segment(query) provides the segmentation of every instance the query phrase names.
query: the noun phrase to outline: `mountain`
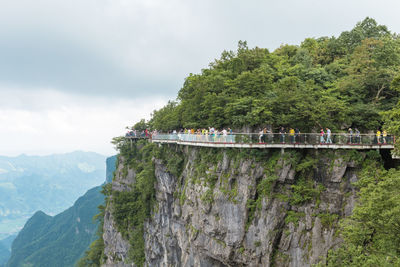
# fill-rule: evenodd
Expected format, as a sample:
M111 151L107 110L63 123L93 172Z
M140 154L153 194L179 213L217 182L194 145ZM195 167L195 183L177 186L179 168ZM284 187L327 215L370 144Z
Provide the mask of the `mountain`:
M2 240L0 240L0 267L4 266L8 260L11 254L11 246L13 241L16 237L16 235L12 235Z
M117 157L116 155L114 156L108 157L106 161L106 181L107 183L111 183L112 181L114 172L116 168L117 161Z
M4 244L0 243L0 266L4 266L2 265L8 260L10 256L10 252L9 250Z
M106 157L97 153L76 151L71 153L51 155L47 156L31 156L23 155L16 157L10 157L0 156L0 239L8 236L19 231L31 215L38 210L40 210L51 215L56 214L71 206L76 199L84 194L87 190L104 182L104 176L105 168L104 164Z
M97 207L104 202L104 197L101 193L101 187L99 186L89 190L86 194L79 198L72 207L61 213L53 217L48 215L41 211L36 212L27 222L16 238L12 245L12 252L7 266L55 266L59 267L66 266L74 266L75 262L80 258L82 254L89 245L96 237L96 232L98 224L93 221L93 216L98 213Z

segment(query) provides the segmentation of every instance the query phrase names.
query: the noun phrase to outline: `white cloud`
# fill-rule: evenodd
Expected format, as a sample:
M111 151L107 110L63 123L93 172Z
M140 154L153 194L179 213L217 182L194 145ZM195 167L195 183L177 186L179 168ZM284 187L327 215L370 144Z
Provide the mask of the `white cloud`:
M250 47L256 46L274 49L283 43L298 44L307 37L332 36L349 29L368 15L395 32L400 32L400 23L398 19L399 2L394 0L377 1L373 0L338 1L314 0L252 1L232 0L169 0L1 0L0 23L0 154L12 154L25 153L42 154L83 149L109 154L113 152L109 143L112 137L123 133L125 127L144 117L148 118L150 113L171 98L175 97L185 78L190 73L198 73L224 50L235 50L238 40L247 40Z
M336 1L296 0L273 1L207 0L202 1L164 0L43 0L36 1L26 0L2 0L0 17L0 79L27 88L47 86L61 90L109 95L111 91L121 96L127 96L161 94L165 96L173 97L181 86L185 77L192 72L197 73L221 53L225 49L235 49L238 40L247 40L250 46L258 46L274 49L282 43L298 44L307 37L313 37L337 35L342 31L351 29L355 23L368 16L376 18L379 23L386 24L394 31L400 31L400 24L396 16L400 6L396 0L379 1L367 0L350 1L340 0Z
M125 126L130 126L142 118L149 118L150 113L156 108L160 108L166 103L166 99L158 98L147 98L128 100L117 98L91 97L85 97L48 90L40 90L33 93L27 93L21 90L14 90L12 94L3 89L0 93L0 100L9 99L14 103L19 98L19 104L17 108L10 106L0 109L0 154L17 155L21 153L34 154L42 154L69 152L75 150L82 150L93 151L109 155L116 153L110 143L113 137L125 134ZM23 104L31 101L40 101L40 103L28 104L25 109Z

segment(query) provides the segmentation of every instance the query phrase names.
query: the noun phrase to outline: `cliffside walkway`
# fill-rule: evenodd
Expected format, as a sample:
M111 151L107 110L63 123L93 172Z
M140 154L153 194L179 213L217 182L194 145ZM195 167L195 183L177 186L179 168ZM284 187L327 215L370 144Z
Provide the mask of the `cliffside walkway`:
M240 134L222 135L218 135L214 136L210 135L192 134L157 134L153 135L150 141L154 143L166 144L169 143L192 146L204 147L227 148L279 148L283 149L287 148L296 149L367 149L394 149L395 137L390 135L384 137L382 136L378 137L374 134L348 135L350 134L332 134L329 139L326 135L321 138L320 134L314 133L308 133L296 135L284 134L264 134L264 135L249 133L238 133Z

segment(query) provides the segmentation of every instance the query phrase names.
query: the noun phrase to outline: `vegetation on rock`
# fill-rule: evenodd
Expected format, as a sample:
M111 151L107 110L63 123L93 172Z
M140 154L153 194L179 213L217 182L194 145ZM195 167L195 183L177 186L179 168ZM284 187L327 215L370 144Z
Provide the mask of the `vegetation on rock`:
M345 242L337 249L330 250L327 261L328 266L400 266L400 198L399 194L400 190L400 170L393 169L385 170L379 160L380 156L372 150L364 163L361 175L361 179L356 183L360 190L358 203L354 209L351 216L342 220L341 225L341 235Z
M392 133L400 134L400 71L400 37L368 17L350 31L344 32L338 37L307 38L298 46L284 45L272 52L261 48L248 49L246 42L240 41L236 52L226 51L199 74L190 74L179 93L176 101L171 101L164 107L154 112L149 122L141 121L134 126L138 131L148 127L160 130L168 130L180 128L227 127L243 128L270 125L275 129L279 126L299 127L303 132L326 126L337 132L352 126L364 131L377 130L383 126ZM113 196L109 200L118 230L131 244L130 257L138 267L145 264L144 241L144 227L146 220L150 219L155 201L155 170L154 161L161 160L167 171L178 179L179 188L174 194L180 205L194 206L187 197L186 191L196 184L201 204L212 205L216 196L237 204L238 184L234 178L248 169L248 177L256 167L265 170L248 190L246 197L247 216L244 227L246 231L251 227L263 206L270 200L275 199L283 203L282 229L296 228L299 221L310 215L303 212L308 204L313 210L313 224L317 218L323 227L330 228L335 226L344 212L340 210L330 213L326 203L324 208L319 207L321 195L326 188L315 178L318 161L317 155L310 152L287 151L284 155L266 150L197 149L195 162L187 163L183 153L174 146L164 146L160 148L153 144L142 141L135 143L125 142L124 138L115 138L114 143L120 151L120 158L126 175L128 168L135 170L135 182L128 191L108 191ZM330 251L326 262L327 266L384 266L400 264L400 199L397 194L400 190L399 170L384 170L380 161L381 156L373 151L368 153L335 151L326 153L326 157L339 155L345 163L352 162L359 167L364 162L361 172L361 178L356 185L360 190L358 203L352 216L341 221L341 235L345 243ZM279 182L279 170L286 167L294 172L290 182ZM232 166L230 171L221 172L217 169L225 158ZM341 178L336 181L329 181L324 184L334 183L341 198L345 198L345 192L340 192ZM272 258L286 260L287 255L279 251ZM336 158L330 158L331 166L320 167L327 170L335 168ZM191 231L197 235L203 231L191 225ZM241 246L238 251L245 254L249 248ZM253 246L263 247L262 240L257 240ZM238 168L245 161L250 164L248 168ZM214 220L219 221L220 217L217 213ZM310 250L312 244L303 244ZM184 182L182 172L187 176ZM224 241L213 237L219 243Z

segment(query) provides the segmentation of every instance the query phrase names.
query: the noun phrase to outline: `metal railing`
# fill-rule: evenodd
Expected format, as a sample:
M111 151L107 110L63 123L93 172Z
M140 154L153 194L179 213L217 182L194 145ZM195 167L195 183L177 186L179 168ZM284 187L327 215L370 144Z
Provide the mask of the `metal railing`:
M187 142L208 143L244 144L293 144L322 145L392 145L395 143L395 139L393 135L382 136L384 135L377 136L376 134L355 134L351 135L346 133L333 133L329 135L326 134L322 135L318 133L309 133L293 134L287 133L283 134L279 133L268 133L264 134L254 133L236 133L224 135L220 134L213 134L209 135L199 134L179 134L153 134L152 139L155 140L166 140Z

